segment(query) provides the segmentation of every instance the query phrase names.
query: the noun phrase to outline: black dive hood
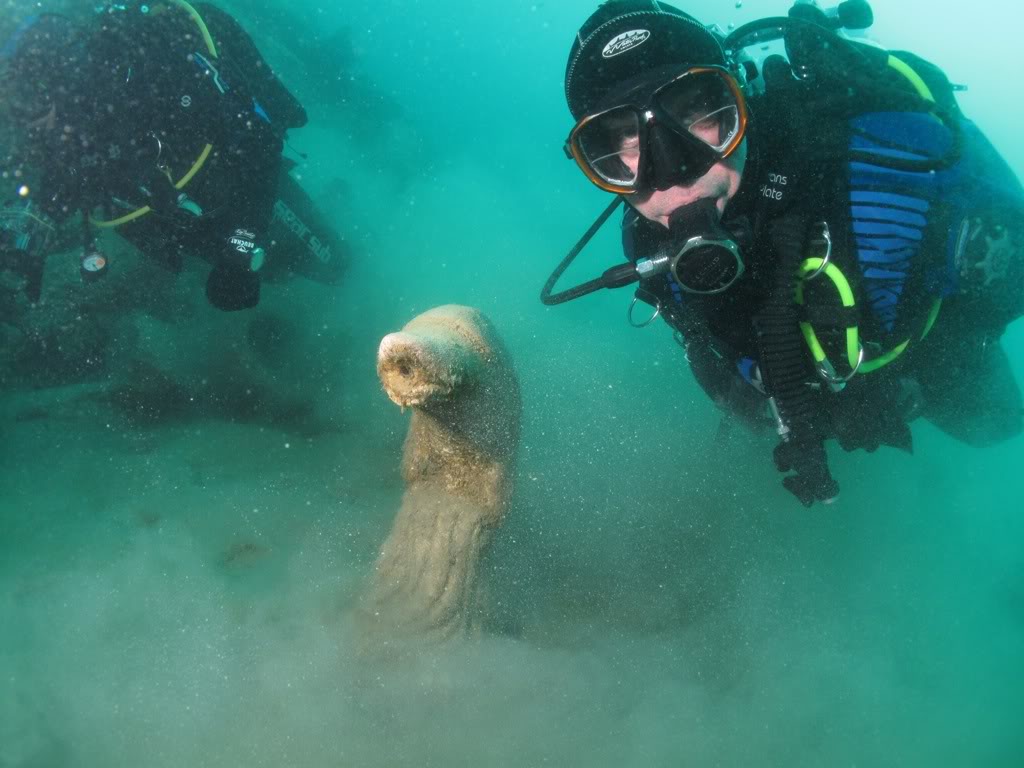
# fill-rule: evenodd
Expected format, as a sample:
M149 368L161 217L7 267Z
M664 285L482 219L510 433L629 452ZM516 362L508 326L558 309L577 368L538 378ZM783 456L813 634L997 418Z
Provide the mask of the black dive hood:
M745 271L740 249L730 233L721 226L715 201L706 197L679 209L670 216L668 233L654 252L633 262L610 267L599 277L557 293L552 293L555 285L565 271L623 200L620 195L607 207L553 272L542 289L541 300L546 305L557 305L606 288L619 288L661 274L671 274L684 292L707 295L724 292L734 284Z

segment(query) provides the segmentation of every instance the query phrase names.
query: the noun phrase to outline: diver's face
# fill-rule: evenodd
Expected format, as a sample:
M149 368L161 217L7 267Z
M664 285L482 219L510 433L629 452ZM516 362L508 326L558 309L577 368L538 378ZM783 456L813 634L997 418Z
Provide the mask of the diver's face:
M668 228L670 215L678 209L702 199L713 199L719 212L723 212L728 202L738 191L747 156L747 147L744 139L728 158L717 163L704 175L690 184L674 186L665 190L643 191L626 196L626 200L644 217ZM639 160L639 148L635 136L624 139L621 159L636 173ZM632 147L628 146L631 139L634 143Z

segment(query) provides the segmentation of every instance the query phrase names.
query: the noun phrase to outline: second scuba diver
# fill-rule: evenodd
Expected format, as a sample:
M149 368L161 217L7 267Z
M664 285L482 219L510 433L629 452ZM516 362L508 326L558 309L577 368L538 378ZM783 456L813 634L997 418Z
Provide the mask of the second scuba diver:
M269 233L282 182L289 181L283 167L282 149L286 131L306 124L306 111L273 74L248 36L231 16L210 5L171 0L155 3L112 4L101 8L83 25L57 14L40 14L27 19L3 47L3 102L13 124L14 149L4 170L27 180L21 192L28 199L7 208L8 253L25 263L30 295L37 301L42 265L28 253L31 226L19 233L15 224L82 222L82 275L96 278L106 270L106 257L94 247L98 231L113 228L146 254L177 270L185 254L197 254L212 265L205 290L211 304L227 311L250 308L259 302L262 264L271 248ZM295 227L291 230L308 238L309 226ZM297 214L286 205L284 212L291 222ZM36 227L37 240L45 240L46 230Z

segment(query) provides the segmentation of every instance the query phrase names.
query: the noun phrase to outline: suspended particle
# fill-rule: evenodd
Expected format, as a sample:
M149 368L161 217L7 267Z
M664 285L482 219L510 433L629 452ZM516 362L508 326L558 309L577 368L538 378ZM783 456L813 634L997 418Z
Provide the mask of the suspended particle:
M20 197L24 198L28 197L30 193L30 189L27 185L23 185L18 189L18 193Z
M736 8L738 9L742 8L743 4L743 0L736 0L735 5Z

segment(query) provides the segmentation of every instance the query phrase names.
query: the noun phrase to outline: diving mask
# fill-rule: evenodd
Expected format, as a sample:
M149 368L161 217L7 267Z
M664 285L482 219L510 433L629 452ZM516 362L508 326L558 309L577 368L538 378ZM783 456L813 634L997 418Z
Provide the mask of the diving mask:
M648 189L662 190L691 183L709 171L712 166L731 155L743 140L747 122L747 108L739 84L725 69L715 66L690 68L651 89L650 81L627 89L621 97L605 99L614 105L581 118L570 134L565 149L592 182L604 190L621 194L629 194Z

